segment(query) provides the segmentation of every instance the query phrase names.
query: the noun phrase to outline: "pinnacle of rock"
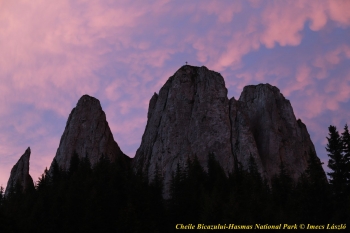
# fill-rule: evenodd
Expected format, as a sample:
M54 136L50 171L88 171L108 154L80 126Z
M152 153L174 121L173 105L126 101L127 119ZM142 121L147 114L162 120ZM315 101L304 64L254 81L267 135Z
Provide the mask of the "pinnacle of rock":
M223 77L218 73L209 70L205 67L195 67L187 65L178 70L166 83L159 92L159 95L155 94L152 98L149 105L148 118L147 125L139 148L136 153L133 163L135 170L142 170L151 180L154 174L156 166L160 168L166 183L170 180L172 172L176 169L177 163L184 165L188 158L193 159L196 155L203 167L206 167L209 153L214 153L217 159L226 171L232 171L233 167L233 160L230 136L229 102Z
M15 164L11 170L10 178L9 178L6 189L5 194L5 196L8 196L12 191L16 192L18 187L22 192L26 192L28 190L34 189L34 185L33 180L29 173L29 163L31 151L29 146L25 152L20 158L16 164Z
M280 165L282 162L292 177L296 180L306 169L310 150L316 154L314 146L307 131L306 127L300 120L296 120L291 104L280 92L278 88L267 84L261 84L257 85L251 85L244 88L239 100L245 106L242 109L249 124L248 126L256 144L256 151L252 152L256 156L256 160L262 167L264 176L270 180L274 174L278 174ZM239 141L238 139L238 143L245 144L245 140Z
M118 145L114 140L112 133L106 120L106 116L100 104L99 100L88 95L84 95L79 100L76 107L71 112L67 121L65 129L60 141L55 158L60 168L64 170L68 170L70 165L70 160L74 153L76 152L80 158L88 157L92 165L96 164L102 156L104 156L113 162L117 161L123 165L128 162L128 157L121 151Z

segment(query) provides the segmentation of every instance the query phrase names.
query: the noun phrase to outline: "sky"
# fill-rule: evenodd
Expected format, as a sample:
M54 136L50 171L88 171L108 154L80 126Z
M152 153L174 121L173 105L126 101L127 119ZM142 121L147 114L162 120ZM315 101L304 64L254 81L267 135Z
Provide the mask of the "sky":
M221 73L228 89L228 97L239 98L244 86L268 83L279 88L281 92L292 104L296 117L301 119L306 125L317 152L327 170L328 155L325 150L329 125L335 125L341 133L345 124L350 122L350 1L342 0L332 1L316 0L268 1L255 1L161 0L157 1L99 0L94 1L82 0L69 1L23 0L12 1L0 0L0 185L5 187L12 168L27 148L31 147L30 174L36 182L55 155L70 112L82 95L87 94L99 99L116 142L127 156L134 157L146 125L148 105L151 96L187 61L190 65L203 66Z

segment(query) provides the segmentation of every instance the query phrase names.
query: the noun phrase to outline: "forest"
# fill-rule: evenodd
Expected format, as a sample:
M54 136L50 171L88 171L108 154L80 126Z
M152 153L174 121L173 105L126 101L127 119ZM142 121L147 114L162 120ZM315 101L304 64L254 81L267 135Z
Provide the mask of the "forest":
M93 167L87 158L79 159L79 155L75 153L70 162L69 171L62 171L55 160L50 171L46 170L36 183L35 189L21 193L21 187L15 187L5 199L3 187L0 191L0 232L169 232L176 231L176 224L267 224L340 224L350 223L350 137L347 125L345 125L344 130L340 135L335 126L329 126L328 144L325 148L329 157L328 166L330 170L327 180L318 157L310 151L309 156L308 167L297 182L293 182L282 162L279 168L279 173L269 182L261 177L253 157L249 157L249 169L244 171L238 163L232 173L227 175L216 160L213 154L208 155L207 169L203 168L196 157L188 160L185 167L178 165L169 184L163 184L161 172L157 168L153 179L149 180L141 174L112 163L104 157ZM202 230L202 232L211 232L211 230ZM168 191L163 187L169 187Z

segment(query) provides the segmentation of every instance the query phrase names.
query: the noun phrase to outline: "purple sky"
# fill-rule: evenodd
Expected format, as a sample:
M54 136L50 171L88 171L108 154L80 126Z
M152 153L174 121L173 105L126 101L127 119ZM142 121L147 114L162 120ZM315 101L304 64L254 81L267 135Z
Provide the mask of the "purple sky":
M231 1L180 0L172 1L116 1L112 0L96 1L78 0L72 1L20 0L16 1L0 0L0 185L6 186L11 169L29 145L32 149L30 172L35 181L50 164L57 150L69 113L83 94L88 94L100 100L115 139L124 153L133 158L139 145L146 124L148 103L153 93L158 91L168 78L187 61L192 65L205 66L222 74L225 80L229 96L238 99L244 86L250 84L269 83L278 87L291 102L296 116L306 124L319 156L326 165L328 160L325 149L329 124L336 125L341 132L346 122L350 123L350 1L311 1Z

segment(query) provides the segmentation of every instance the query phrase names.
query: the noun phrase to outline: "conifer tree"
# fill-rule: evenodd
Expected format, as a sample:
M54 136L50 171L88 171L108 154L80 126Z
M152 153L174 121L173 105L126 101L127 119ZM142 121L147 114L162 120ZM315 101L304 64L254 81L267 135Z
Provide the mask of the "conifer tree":
M208 176L209 186L212 187L222 187L226 184L222 184L225 182L226 176L224 171L220 164L215 158L215 154L213 153L209 153L208 158L208 165L207 163L208 171Z
M156 164L156 167L153 179L150 185L151 191L151 202L155 209L159 210L162 204L161 202L163 193L163 178L160 170L158 166L158 164Z
M69 174L70 176L75 173L78 169L79 168L80 160L78 155L76 151L75 150L72 157L71 157L69 170Z
M82 158L79 164L79 167L78 168L80 172L80 175L86 179L87 179L92 172L91 163L88 157L86 156L83 158Z
M43 174L39 177L37 182L36 185L36 189L39 191L46 189L48 186L50 181L49 178L48 174L48 170L46 167L45 170Z
M348 128L348 127L347 123L344 128L344 131L341 136L342 145L342 149L344 161L344 165L345 167L344 171L346 180L347 192L349 195L350 193L350 136Z
M3 201L4 195L4 189L1 185L0 188L0 206L1 206Z
M144 208L145 214L149 215L147 220L145 219L148 223L150 228L155 228L157 225L159 226L164 224L165 220L165 210L163 207L163 197L162 199L163 191L163 178L162 173L158 166L158 164L156 164L156 166L153 179L149 186L148 199L147 203L148 203L147 208ZM158 224L156 222L155 219L159 220Z
M280 221L283 220L288 219L292 204L291 205L291 200L293 200L292 194L294 190L293 189L293 181L286 168L283 162L284 161L281 161L279 174L274 176L272 180L272 194L274 201L276 205L276 209L279 211L279 215Z
M329 214L330 205L329 202L329 191L328 184L322 165L323 163L319 160L314 151L310 149L309 153L308 166L304 173L300 176L298 184L296 188L295 197L296 206L295 217L300 221L304 221L306 220L312 223L316 223L321 220L327 221L331 217Z
M170 215L174 222L179 222L184 221L183 217L183 213L184 199L184 187L183 189L184 183L184 174L179 162L177 164L176 171L172 173L172 177L170 181Z
M189 157L187 160L187 166L188 166L184 189L185 193L186 201L185 205L187 206L187 213L186 220L189 221L198 222L201 210L203 204L201 200L202 196L206 193L205 189L204 189L206 181L206 175L202 166L201 166L197 156L195 156L192 161Z
M327 137L328 143L326 149L327 152L329 157L328 166L332 171L328 173L327 173L330 177L330 183L333 189L333 191L336 196L343 195L344 190L346 182L345 171L345 162L343 154L342 155L343 150L343 146L341 138L338 131L337 131L336 127L331 125L330 127L329 125L329 137Z
M258 170L258 167L253 156L252 155L251 153L250 155L248 165L249 172L250 176L254 179L254 181L258 182L259 186L261 182L262 185L262 178Z
M56 160L57 159L54 159L52 165L52 167L50 177L50 183L53 183L51 184L56 185L61 178L62 178L61 175L62 177L62 172Z
M180 165L178 161L175 173L172 173L172 178L170 182L171 182L170 191L171 197L176 204L180 204L178 202L181 200L182 196L183 187L184 179L184 174Z
M244 211L246 215L246 218L250 218L250 221L258 220L259 221L263 221L264 215L263 217L261 213L265 212L268 209L266 208L269 194L269 188L267 184L265 185L262 178L255 160L251 153L248 160L248 171L246 171L243 178L243 182L244 182L242 187L244 190L240 199L244 202L246 207L247 211Z
M311 185L314 185L318 187L323 186L328 183L325 181L324 171L322 167L323 163L319 160L315 153L310 148L309 155L308 166L305 172L308 180Z

